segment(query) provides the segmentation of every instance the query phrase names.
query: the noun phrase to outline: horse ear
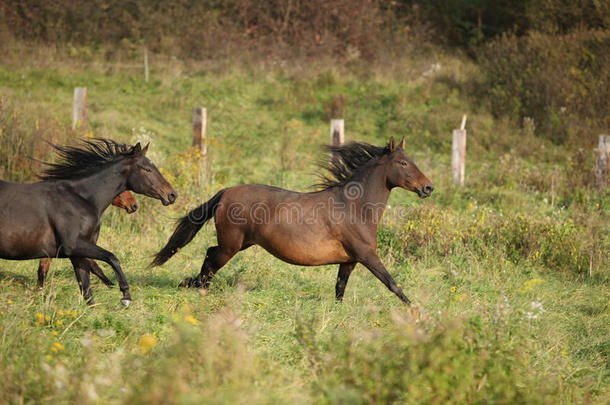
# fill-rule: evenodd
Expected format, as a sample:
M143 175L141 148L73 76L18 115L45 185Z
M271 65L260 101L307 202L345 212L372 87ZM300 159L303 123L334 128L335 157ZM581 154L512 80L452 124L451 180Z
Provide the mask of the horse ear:
M132 148L131 153L134 154L139 154L142 150L140 143L139 142Z
M396 150L396 146L395 141L393 135L390 139L389 146L390 152L394 152Z
M405 139L403 136L399 144L399 147L404 151L405 149Z
M147 153L150 143L148 143L142 150L142 154L145 155Z

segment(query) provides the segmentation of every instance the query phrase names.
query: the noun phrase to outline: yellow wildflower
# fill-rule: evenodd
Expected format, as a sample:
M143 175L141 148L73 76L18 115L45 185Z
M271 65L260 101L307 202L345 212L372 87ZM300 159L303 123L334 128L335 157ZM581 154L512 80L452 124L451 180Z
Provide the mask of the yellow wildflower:
M139 345L140 344L141 349L144 354L148 353L150 350L156 346L158 342L156 337L153 335L149 334L145 334L140 337Z
M60 310L58 313L59 316L63 316L64 314L64 312Z
M190 315L186 317L185 320L190 323L194 325L195 325L199 322L194 317Z
M62 325L62 321L59 319L58 318L55 322L56 325L58 326Z
M58 336L60 334L56 331L52 331L52 335L54 336Z
M453 293L455 293L456 289L456 286L451 286L450 288L450 292Z
M40 313L36 313L35 316L37 320L38 323L43 324L44 324L44 315Z
M57 342L56 342L52 345L51 350L52 352L56 353L60 351L64 350L64 347L61 343Z
M7 302L9 303L7 304L11 304L14 302L10 299L9 298Z
M49 315L45 315L45 319L46 321L50 321L50 319L51 319Z

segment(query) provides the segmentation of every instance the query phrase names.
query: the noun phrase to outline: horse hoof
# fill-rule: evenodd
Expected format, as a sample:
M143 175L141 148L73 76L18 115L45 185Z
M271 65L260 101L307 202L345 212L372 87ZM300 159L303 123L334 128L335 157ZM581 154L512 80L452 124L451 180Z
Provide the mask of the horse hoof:
M123 299L121 301L122 303L126 308L130 306L131 300Z

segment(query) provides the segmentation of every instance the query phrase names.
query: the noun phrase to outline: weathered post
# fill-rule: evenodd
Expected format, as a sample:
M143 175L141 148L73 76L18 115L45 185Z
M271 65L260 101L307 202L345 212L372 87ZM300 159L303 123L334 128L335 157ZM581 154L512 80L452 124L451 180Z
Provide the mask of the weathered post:
M330 146L341 146L344 142L344 119L331 119L330 128ZM329 156L332 162L333 155L332 152Z
M145 81L148 82L149 80L149 71L148 56L148 52L146 46L144 49L144 65Z
M199 169L200 183L207 167L207 151L206 136L207 114L206 108L200 107L195 107L193 110L193 141L192 146L198 151L200 159L199 160Z
M596 162L594 172L595 177L594 182L595 188L601 190L608 186L609 181L610 163L610 135L599 135L599 143L598 145Z
M84 126L86 123L86 107L87 87L77 87L74 89L73 110L73 120L72 129L75 130L80 127Z
M332 119L330 126L330 144L333 146L341 146L344 142L344 119Z
M453 129L452 152L452 180L453 184L463 186L465 178L466 143L466 131L465 129L467 116L463 115L460 129Z

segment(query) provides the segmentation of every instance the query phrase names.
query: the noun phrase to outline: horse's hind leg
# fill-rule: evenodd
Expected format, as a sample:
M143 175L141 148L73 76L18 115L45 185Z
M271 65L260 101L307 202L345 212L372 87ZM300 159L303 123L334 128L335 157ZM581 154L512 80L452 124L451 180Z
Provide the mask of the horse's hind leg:
M90 265L89 269L91 273L95 274L107 287L111 287L115 284L110 280L108 278L100 267L96 264L94 260L90 259L88 260Z
M38 281L37 285L39 289L42 289L46 278L47 273L49 269L51 262L52 258L42 258L44 259L40 259L39 263L38 272Z
M342 301L347 282L349 278L352 271L357 263L353 262L354 263L344 263L340 264L337 280L336 286L335 290L336 290L336 301Z
M83 257L103 261L112 267L116 275L121 293L122 292L123 296L121 301L125 306L129 306L131 301L129 286L121 267L120 262L114 254L98 246L91 242L83 240L79 240L76 246L67 251L66 255L70 257L76 256L80 258Z
M211 280L216 272L226 264L238 251L232 250L224 249L219 246L214 246L209 248L208 248L204 262L202 266L200 274L196 277L193 278L189 277L185 278L179 285L181 287L208 288Z
M90 275L89 271L90 267L90 263L88 259L78 258L70 258L74 268L76 277L79 284L80 289L84 299L87 304L92 305L93 303L92 292L90 284Z

